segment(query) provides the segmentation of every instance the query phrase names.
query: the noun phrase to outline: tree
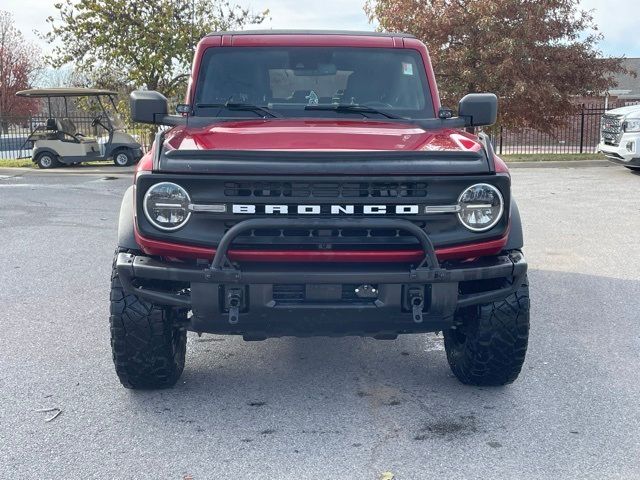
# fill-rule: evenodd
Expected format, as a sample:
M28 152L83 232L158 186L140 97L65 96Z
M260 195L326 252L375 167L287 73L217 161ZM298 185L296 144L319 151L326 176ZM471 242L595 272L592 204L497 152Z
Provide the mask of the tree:
M371 21L377 20L381 28L388 31L403 31L413 34L427 45L435 67L443 100L451 105L465 94L475 92L495 92L500 98L499 124L512 127L533 127L549 132L556 126L562 125L568 115L574 113L577 107L571 96L585 96L603 92L615 84L612 73L625 71L619 58L602 58L596 46L602 37L598 32L591 13L578 8L579 0L367 0L365 9Z
M21 33L15 26L12 14L0 10L0 127L3 133L8 133L9 116L27 116L39 107L37 100L16 97L16 92L30 88L34 79L38 72L40 67L38 60L39 56L37 47L26 42Z
M200 38L212 31L239 29L248 24L259 24L266 18L269 10L256 14L224 0L82 0L76 1L67 0L54 6L59 11L59 19L48 17L52 30L43 37L54 45L54 52L49 60L55 68L74 61L78 70L95 75L97 71L102 71L102 76L130 83L134 87L145 87L151 90L160 90L168 96L174 93L179 85L186 83L185 75L188 71L195 47Z

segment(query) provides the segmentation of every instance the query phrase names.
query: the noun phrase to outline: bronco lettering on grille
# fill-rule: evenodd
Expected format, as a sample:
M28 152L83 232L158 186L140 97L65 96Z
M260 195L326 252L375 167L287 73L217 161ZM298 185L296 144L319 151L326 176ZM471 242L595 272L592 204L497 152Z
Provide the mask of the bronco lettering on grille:
M388 214L397 215L417 215L420 211L419 205L325 205L291 205L285 204L276 205L232 204L232 213L237 214L294 215L384 215Z

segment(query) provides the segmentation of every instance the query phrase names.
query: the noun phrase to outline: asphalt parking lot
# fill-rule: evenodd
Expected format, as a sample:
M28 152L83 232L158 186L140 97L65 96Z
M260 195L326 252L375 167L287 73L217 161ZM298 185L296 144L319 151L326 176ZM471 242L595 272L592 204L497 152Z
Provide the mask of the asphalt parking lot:
M109 343L108 316L109 279L120 197L132 179L116 169L79 175L18 171L0 176L0 305L0 479L122 478L183 479L242 478L259 479L378 479L387 471L399 479L581 479L640 478L640 200L640 176L620 167L513 169L514 189L525 225L526 253L530 267L532 322L529 353L520 379L505 388L477 388L460 385L448 369L440 335L405 336L393 342L354 338L273 339L254 344L230 337L189 335L187 367L178 386L168 391L136 392L122 389L114 373ZM48 414L34 410L57 406L63 413L48 423Z

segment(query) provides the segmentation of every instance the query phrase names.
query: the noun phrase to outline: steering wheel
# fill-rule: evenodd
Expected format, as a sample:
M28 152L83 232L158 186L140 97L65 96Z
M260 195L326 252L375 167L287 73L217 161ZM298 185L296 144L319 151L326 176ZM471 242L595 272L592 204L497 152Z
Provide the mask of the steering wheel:
M368 101L370 102L365 102L360 105L373 108L378 108L382 107L383 108L393 108L393 105L390 104L385 102L379 101Z
M91 125L92 127L96 127L98 125L103 126L101 127L106 128L102 121L104 117L104 115L102 114L100 114L92 120Z

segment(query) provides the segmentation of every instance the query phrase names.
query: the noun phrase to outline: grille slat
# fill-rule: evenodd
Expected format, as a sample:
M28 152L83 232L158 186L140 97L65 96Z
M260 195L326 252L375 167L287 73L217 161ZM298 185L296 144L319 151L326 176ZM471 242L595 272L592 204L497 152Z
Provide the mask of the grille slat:
M289 285L285 284L273 284L273 298L276 302L285 303L300 303L304 302L306 296L305 289L305 285L301 284L293 284Z
M313 183L295 182L224 182L224 195L228 197L261 198L366 198L423 198L427 196L427 184L422 182L368 182L356 183L322 182Z
M619 146L623 132L623 116L617 115L608 115L606 114L602 116L601 125L601 136L604 143L613 146Z

